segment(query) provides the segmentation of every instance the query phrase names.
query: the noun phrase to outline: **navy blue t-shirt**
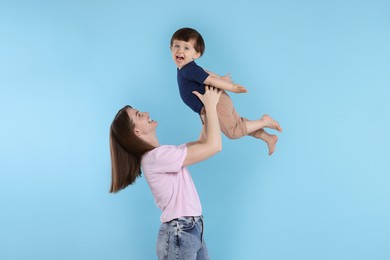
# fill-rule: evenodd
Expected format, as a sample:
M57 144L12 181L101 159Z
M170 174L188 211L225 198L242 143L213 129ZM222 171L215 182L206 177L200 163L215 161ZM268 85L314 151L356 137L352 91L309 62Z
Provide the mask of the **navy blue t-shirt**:
M195 96L192 92L197 90L200 94L204 94L205 88L203 84L206 78L210 75L205 71L193 61L192 61L180 69L177 69L177 78L179 89L180 95L184 103L191 108L194 112L200 113L201 109L203 108L203 104L196 95Z

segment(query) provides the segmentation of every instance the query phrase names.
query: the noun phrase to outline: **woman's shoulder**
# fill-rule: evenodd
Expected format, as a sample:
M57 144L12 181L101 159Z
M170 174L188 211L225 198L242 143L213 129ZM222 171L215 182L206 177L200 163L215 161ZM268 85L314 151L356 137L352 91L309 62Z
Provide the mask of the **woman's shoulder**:
M179 156L179 157L186 153L187 149L186 144L182 144L180 145L161 145L150 151L143 156L143 160L154 160L152 161L159 160L166 160L166 159Z
M174 145L163 145L156 148L152 150L143 156L142 161L142 166L145 172L176 172L180 171L187 154L187 146L184 144L178 146Z
M183 150L186 149L186 144L183 144L179 145L161 145L157 147L149 152L147 153L158 154L162 154L172 152L179 150Z

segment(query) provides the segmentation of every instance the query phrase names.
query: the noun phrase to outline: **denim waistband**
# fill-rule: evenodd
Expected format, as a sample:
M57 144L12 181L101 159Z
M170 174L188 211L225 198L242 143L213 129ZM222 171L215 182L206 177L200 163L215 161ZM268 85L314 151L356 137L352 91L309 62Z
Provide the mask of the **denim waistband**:
M191 221L198 222L199 220L203 220L203 216L202 215L200 216L186 216L173 219L167 222L164 223L169 224L174 224L179 221L179 222L182 221Z
M199 216L190 216L180 217L164 223L162 223L166 225L180 227L184 225L184 226L189 224L192 223L193 227L198 224L202 225L201 226L201 242L203 245L204 239L203 235L204 233L204 228L203 215Z

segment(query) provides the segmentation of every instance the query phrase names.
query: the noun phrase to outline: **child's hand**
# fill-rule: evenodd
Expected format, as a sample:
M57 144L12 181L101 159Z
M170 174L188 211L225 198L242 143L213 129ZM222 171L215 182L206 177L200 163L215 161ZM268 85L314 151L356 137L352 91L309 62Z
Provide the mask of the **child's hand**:
M224 76L222 76L219 78L226 82L230 83L234 83L233 82L231 78L231 76L232 75L228 74Z
M232 92L237 93L246 93L248 92L246 88L238 84L233 84L232 91Z

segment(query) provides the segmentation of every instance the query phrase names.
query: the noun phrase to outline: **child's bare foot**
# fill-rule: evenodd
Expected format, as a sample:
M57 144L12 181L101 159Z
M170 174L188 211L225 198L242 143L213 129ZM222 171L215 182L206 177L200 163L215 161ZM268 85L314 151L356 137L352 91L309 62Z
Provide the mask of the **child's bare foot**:
M269 150L269 155L272 155L274 153L276 146L277 140L278 142L278 137L275 135L271 135L267 138L266 142Z
M276 130L280 132L282 132L282 128L280 126L278 122L277 122L268 115L266 113L265 116L264 114L260 120L264 121L266 125L266 127Z
M278 140L278 138L276 135L272 135L268 133L264 130L261 133L261 135L255 136L253 136L262 140L266 143L268 147L269 155L272 155L274 152L276 148L276 144Z

